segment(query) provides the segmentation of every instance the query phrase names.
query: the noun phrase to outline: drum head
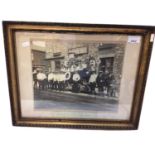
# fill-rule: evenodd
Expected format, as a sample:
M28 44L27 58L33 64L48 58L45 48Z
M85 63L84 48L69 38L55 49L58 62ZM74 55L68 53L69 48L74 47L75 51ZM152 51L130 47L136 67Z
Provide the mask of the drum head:
M71 72L66 72L65 75L65 80L69 80L71 77Z
M73 81L77 82L78 81L80 80L80 75L77 73L76 72L73 76Z

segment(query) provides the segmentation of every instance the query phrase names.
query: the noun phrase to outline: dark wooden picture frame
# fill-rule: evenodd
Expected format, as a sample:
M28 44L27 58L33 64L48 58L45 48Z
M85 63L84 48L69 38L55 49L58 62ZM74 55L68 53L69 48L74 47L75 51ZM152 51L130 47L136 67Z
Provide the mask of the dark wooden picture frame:
M142 26L120 25L113 25L91 24L80 24L58 23L52 23L30 22L22 22L8 21L4 21L3 24L4 35L4 39L6 55L6 59L8 75L9 89L11 106L12 114L12 119L13 125L18 126L28 126L51 127L71 128L94 129L109 129L126 130L137 129L139 122L142 103L145 87L150 58L151 54L155 31L155 27L151 26ZM19 66L25 66L27 65L19 61L19 52L22 52L18 46L18 41L21 37L20 34L18 40L17 35L18 31L22 34L28 33L29 34L34 33L33 39L29 42L23 42L23 47L28 47L32 41L36 42L35 37L35 33L41 35L47 33L54 35L58 33L60 36L59 40L61 40L61 35L73 35L77 37L76 35L82 35L83 38L86 35L90 35L90 38L95 36L94 35L98 36L103 35L107 35L106 37L118 35L127 37L127 42L135 46L141 42L139 53L137 61L135 81L133 89L133 93L130 114L128 119L113 119L104 117L99 118L95 117L94 119L88 118L61 117L40 117L36 116L34 117L31 115L28 117L23 116L21 101L23 92L21 92L23 88L21 82L22 78ZM74 52L80 51L82 54L85 53L85 48L79 49ZM93 45L97 46L99 50L100 43L94 43ZM101 47L103 44L105 49L109 44L105 46L105 44L101 42ZM57 61L57 69L60 65ZM26 69L22 72L28 72ZM25 83L29 83L29 81L25 81ZM141 40L138 40L140 36ZM44 38L46 39L46 35Z

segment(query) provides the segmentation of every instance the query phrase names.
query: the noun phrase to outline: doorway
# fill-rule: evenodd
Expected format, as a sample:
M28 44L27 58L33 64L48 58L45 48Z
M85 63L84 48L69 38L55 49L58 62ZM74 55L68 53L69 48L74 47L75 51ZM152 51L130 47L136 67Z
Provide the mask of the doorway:
M99 71L103 71L105 74L105 72L108 73L112 73L113 71L113 69L114 57L109 57L105 58L100 58L100 62L101 60L99 67Z

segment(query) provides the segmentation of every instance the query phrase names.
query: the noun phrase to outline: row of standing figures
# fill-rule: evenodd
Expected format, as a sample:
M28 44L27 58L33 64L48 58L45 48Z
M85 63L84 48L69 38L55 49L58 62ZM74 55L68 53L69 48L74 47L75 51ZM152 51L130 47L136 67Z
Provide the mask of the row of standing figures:
M48 75L44 73L41 71L38 72L33 74L34 89L45 90L49 89L51 90L66 91L70 91L76 93L82 93L98 95L114 97L117 97L117 88L116 81L112 73L105 73L101 71L97 74L94 72L90 72L86 70L84 70L80 72L76 72L58 73L49 73Z

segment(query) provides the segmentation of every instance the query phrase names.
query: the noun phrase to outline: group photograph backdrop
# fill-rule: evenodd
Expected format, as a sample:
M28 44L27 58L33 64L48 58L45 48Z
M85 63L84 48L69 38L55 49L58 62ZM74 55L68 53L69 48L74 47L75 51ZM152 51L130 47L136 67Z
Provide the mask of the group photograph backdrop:
M139 129L134 131L119 131L97 130L82 130L70 129L48 128L16 127L12 126L10 104L8 88L7 76L4 45L2 26L2 20L25 21L48 22L84 23L105 24L141 25L155 25L155 2L152 0L145 0L141 1L135 0L126 1L122 0L111 0L107 1L103 0L79 0L75 1L71 0L46 0L42 1L28 0L20 1L22 0L15 0L11 1L7 0L0 0L0 67L1 68L0 75L0 148L0 154L3 155L44 155L97 155L105 154L112 155L112 154L119 155L143 154L154 155L155 151L154 145L155 143L155 97L154 93L155 83L155 44L153 48L148 75L141 114Z

